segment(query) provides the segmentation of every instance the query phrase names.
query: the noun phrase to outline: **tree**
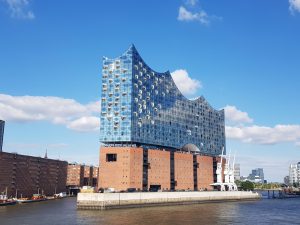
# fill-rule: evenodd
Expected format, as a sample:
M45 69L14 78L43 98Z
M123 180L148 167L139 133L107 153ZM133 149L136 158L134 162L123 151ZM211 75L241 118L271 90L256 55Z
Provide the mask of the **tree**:
M235 185L236 183L237 187L241 187L241 185L242 181L238 180L235 180Z
M249 181L243 181L245 182L241 182L241 189L245 191L248 190L254 190L254 183L253 183Z

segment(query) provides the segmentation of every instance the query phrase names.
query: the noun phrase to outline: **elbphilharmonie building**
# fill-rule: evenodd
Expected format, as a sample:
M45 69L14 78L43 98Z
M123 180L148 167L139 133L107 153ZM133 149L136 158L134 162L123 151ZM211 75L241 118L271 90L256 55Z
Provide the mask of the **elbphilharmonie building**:
M103 63L102 80L100 142L107 144L135 144L139 146L155 148L164 148L181 149L192 144L196 146L198 151L210 155L219 155L225 143L224 118L224 110L215 110L202 96L194 100L190 100L183 96L175 84L169 71L162 73L156 72L147 65L141 57L134 46L132 45L125 53L115 59L104 58Z
M153 70L146 64L132 44L127 51L117 58L112 58L103 57L100 127L100 141L103 145L100 152L100 183L101 181L101 172L103 173L101 187L108 187L106 183L105 173L110 174L114 169L125 170L117 164L122 160L119 156L126 148L129 153L137 154L141 150L141 159L133 155L128 162L138 164L138 160L141 160L141 186L134 185L131 181L120 181L126 188L138 187L142 189L149 188L149 170L154 169L149 164L149 153L153 150L154 158L159 159L163 154L167 154L168 161L161 164L162 168L167 163L169 176L162 179L169 179L167 189L176 189L176 161L174 155L185 154L191 156L191 170L193 181L190 189L195 189L199 187L195 178L195 161L197 165L197 157L210 157L213 161L213 157L220 155L222 150L225 146L225 132L224 111L214 109L202 96L194 100L190 100L183 96L175 84L169 71L161 73ZM154 181L156 187L162 188L158 181ZM211 168L213 171L213 163L211 163ZM119 189L123 189L119 186L115 185ZM140 183L137 179L135 183Z

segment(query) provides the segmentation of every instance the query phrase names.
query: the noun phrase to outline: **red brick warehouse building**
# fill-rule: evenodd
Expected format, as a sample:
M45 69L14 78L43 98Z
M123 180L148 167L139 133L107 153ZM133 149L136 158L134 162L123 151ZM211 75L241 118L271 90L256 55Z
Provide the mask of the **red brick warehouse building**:
M34 194L43 194L48 196L52 196L56 193L65 192L66 190L67 169L68 163L65 161L56 160L45 158L22 155L12 153L0 152L0 194L7 191L8 197L30 197Z
M71 194L73 193L77 193L81 187L86 186L97 187L98 183L98 179L99 167L86 165L82 165L77 163L69 163L67 168L67 182L66 184L68 189Z
M100 150L99 187L106 188L114 188L119 191L134 188L141 190L190 190L213 189L210 185L216 181L216 165L223 148L225 149L225 133L224 110L216 110L210 106L203 96L191 101L183 96L175 84L169 71L162 73L154 72L143 60L133 45L127 51L117 58L111 59L104 56L102 74L102 82L100 128L100 141L103 145Z

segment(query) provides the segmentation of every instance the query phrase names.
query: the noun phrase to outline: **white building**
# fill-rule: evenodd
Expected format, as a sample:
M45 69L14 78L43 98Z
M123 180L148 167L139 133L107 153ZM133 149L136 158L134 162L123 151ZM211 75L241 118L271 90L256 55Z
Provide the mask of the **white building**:
M299 183L300 181L300 162L296 163L298 164L291 164L289 170L289 181L290 185L292 185L296 183Z

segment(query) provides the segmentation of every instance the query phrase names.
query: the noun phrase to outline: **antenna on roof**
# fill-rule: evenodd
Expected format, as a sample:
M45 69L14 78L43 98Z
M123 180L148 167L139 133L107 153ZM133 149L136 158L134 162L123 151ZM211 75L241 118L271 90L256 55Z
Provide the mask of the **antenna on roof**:
M45 154L44 158L47 159L48 158L47 153L47 148Z

